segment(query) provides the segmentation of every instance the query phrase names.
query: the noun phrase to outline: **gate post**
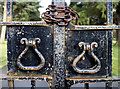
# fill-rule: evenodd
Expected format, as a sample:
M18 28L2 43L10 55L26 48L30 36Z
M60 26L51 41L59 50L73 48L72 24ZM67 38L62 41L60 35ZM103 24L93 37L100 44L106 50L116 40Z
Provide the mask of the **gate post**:
M107 25L112 25L113 23L113 11L112 13L113 7L113 0L109 0L111 1L107 0L106 4L107 10ZM111 64L109 65L108 66L110 66L110 67L110 69L108 70L110 74L108 74L108 76L112 76L112 66L111 66L110 65L111 65L112 65L112 57L112 53L108 52L109 53L108 56L109 54L109 59L111 60L108 61L108 64ZM106 83L106 89L112 89L112 82L108 82L110 83ZM111 36L107 39L113 39L111 38L112 34L112 30L110 30L109 32L108 30L108 35ZM109 48L107 49L112 50L112 43L109 43L108 46ZM111 42L112 42L112 41L111 40Z
M14 80L8 80L8 83L9 89L14 89Z
M13 0L6 0L7 2L7 21L11 22L12 21L13 13ZM8 80L8 85L9 89L14 89L14 80Z
M65 36L64 38L65 34L65 27L63 26L64 27L59 27L59 26L55 24L54 27L54 89L64 89L65 87L65 56L64 52L65 44Z
M65 45L65 26L60 26L56 24L54 24L54 59L53 57L54 61L54 75L53 82L54 80L53 84L55 85L53 85L54 89L65 89L65 55L64 51ZM51 3L57 6L63 6L64 8L65 4L65 1L63 0L56 0ZM61 13L58 13L59 16L61 16ZM59 24L63 23L65 22L62 22Z

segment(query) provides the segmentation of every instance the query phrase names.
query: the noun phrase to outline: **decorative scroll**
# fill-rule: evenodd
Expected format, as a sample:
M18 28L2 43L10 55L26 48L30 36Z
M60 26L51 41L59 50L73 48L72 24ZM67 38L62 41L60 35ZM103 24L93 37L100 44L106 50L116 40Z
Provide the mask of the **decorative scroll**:
M81 49L83 45L84 49L82 53L74 59L73 64L72 65L74 70L79 73L96 73L100 70L101 66L100 60L98 58L93 52L94 48L93 50L93 46L98 47L98 44L95 42L90 43L92 44L81 42L80 41L79 46ZM91 68L87 69L81 69L75 65L79 62L77 61L81 61L85 59L85 57L84 56L87 50L88 50L94 59L94 60L96 63L96 65Z
M39 52L37 48L36 43L40 43L40 39L38 38L30 38L28 41L26 38L22 38L20 42L22 43L20 44L26 44L26 48L25 48L23 52L22 50L22 52L17 59L17 64L20 69L25 70L39 70L44 67L45 63L45 59L41 53L42 52ZM34 51L36 52L41 60L40 64L37 66L24 66L21 62L22 58L24 55L25 53L26 55L27 50L28 52L29 46L33 46Z

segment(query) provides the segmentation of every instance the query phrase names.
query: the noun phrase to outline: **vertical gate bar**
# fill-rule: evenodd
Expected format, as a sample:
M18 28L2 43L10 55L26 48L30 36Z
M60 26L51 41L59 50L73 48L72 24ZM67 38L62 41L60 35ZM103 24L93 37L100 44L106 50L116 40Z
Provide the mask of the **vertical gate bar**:
M108 71L109 73L108 76L112 76L112 52L111 52L112 51L112 41L110 41L112 39L112 36L111 35L112 35L112 31L108 31L108 35L109 37L108 37L108 41L109 43L108 43L108 49L110 50L108 51L108 56L109 58L108 58L109 60L108 60L108 64L110 64L110 65L108 65L109 67ZM107 25L112 25L113 24L113 12L112 11L113 11L113 0L107 0L107 2L106 2L106 7L108 7L106 8L107 9ZM112 82L106 83L106 89L112 89ZM109 41L110 41L110 42Z
M31 89L35 89L36 85L35 83L37 82L35 80L31 80Z
M106 83L106 89L112 89L112 83Z
M65 87L65 56L64 52L65 44L65 36L64 38L65 34L65 27L63 26L64 27L59 27L59 26L55 24L54 27L54 89L64 89Z
M89 89L89 83L85 83L84 87L86 87L83 89Z
M120 30L119 28L118 35L118 76L120 76L120 63L119 65L120 61L120 54L119 56L120 50ZM118 88L120 89L120 82L118 82Z
M8 85L9 89L14 89L14 80L8 80Z
M66 89L65 86L65 55L64 51L65 45L65 26L59 26L56 24L54 24L54 77L53 81L54 85L53 84L54 89ZM65 1L63 0L53 0L55 1L51 3L55 5L58 6L65 6ZM60 13L59 15L61 15Z
M5 21L12 21L12 17L13 9L13 0L7 0L7 12L6 10L7 14L7 19L6 17L7 20ZM9 89L14 89L14 80L8 80L8 85ZM11 14L10 15L10 13L11 13Z
M12 21L13 15L13 0L7 0L7 21L10 22Z
M107 0L106 5L107 9L106 7L107 11L107 25L112 25L113 23L113 0Z

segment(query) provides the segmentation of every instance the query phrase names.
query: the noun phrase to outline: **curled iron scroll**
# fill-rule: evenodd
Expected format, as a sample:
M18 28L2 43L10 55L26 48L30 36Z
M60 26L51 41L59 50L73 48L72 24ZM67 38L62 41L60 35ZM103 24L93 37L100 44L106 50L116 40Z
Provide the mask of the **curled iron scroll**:
M22 50L22 53L18 56L17 60L17 64L20 69L25 70L39 70L44 67L45 63L45 59L41 53L42 52L39 52L37 48L36 43L40 43L40 39L38 38L31 38L27 40L26 38L22 38L20 42L22 44L26 44L26 48L25 48L23 52ZM37 66L24 66L21 62L21 60L24 55L24 53L25 55L28 50L30 45L31 46L32 46L34 50L37 54L38 56L41 60L40 64Z
M98 44L95 42L90 43L92 44L81 42L80 41L79 46L81 49L83 45L84 49L82 53L74 59L73 64L72 65L74 70L79 73L92 73L90 74L95 73L96 73L100 70L101 66L100 60L98 58L93 52L93 46L98 47ZM94 59L94 60L96 63L96 65L91 68L87 69L81 69L78 67L77 67L76 63L77 65L78 61L81 61L85 59L85 57L84 56L87 50L88 50Z

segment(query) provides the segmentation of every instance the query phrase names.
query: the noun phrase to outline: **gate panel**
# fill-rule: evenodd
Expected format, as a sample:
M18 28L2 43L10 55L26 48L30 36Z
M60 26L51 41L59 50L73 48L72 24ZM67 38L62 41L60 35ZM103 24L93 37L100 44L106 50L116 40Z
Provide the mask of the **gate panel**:
M8 26L8 44L7 42L8 48L8 74L18 75L22 76L23 75L38 75L36 74L43 75L51 75L52 71L53 61L53 28L48 26Z
M110 35L109 35L107 30L102 31L95 31L97 30L92 31L88 30L84 31L79 31L76 30L72 31L67 31L66 34L66 74L68 78L91 77L107 77L109 73L111 73L112 70L111 70L110 66L112 66L110 60L111 57L108 56L112 56L109 54L112 54L112 51L109 46L107 42L112 43L112 39L107 38L112 36ZM78 61L74 61L77 60L78 58ZM112 33L112 32L113 31L109 32ZM101 63L98 63L99 61ZM81 43L81 48L80 46ZM98 58L98 62L97 61ZM109 68L109 72L108 70Z

